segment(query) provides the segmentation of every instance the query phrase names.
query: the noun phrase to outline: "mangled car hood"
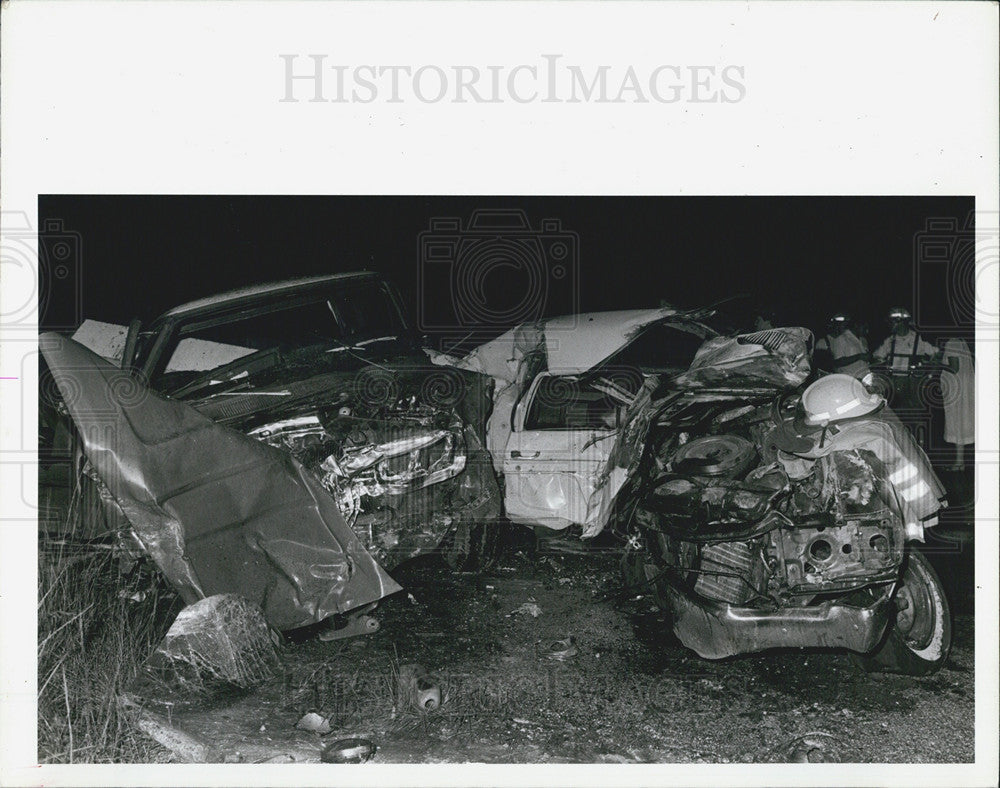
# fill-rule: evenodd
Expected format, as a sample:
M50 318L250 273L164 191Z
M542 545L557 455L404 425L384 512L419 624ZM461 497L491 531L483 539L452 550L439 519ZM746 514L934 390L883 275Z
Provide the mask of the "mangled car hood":
M728 399L773 394L798 387L807 379L811 371L812 332L802 327L785 327L731 337L714 337L705 341L685 373L665 381L648 380L630 406L609 464L634 470L651 425L668 406L681 405L691 399Z
M707 340L697 352L687 372L673 379L672 386L684 389L696 389L720 387L736 388L740 387L784 389L798 386L809 376L814 335L804 327L783 327L729 337L717 337Z
M293 629L363 606L400 590L346 524L336 504L317 479L290 455L217 423L185 404L159 395L77 343L55 334L42 334L41 349L67 407L80 432L85 453L148 552L187 604L217 593L236 592L260 605L270 623L278 629Z

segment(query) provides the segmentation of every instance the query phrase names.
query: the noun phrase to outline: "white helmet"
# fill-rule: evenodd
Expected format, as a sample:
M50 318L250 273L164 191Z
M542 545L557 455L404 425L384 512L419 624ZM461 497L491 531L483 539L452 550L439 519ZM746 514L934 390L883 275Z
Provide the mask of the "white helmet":
M904 323L908 324L912 324L912 316L908 310L902 307L893 307L887 315L888 322L892 324Z
M829 423L864 416L876 411L884 405L885 400L877 394L869 392L865 385L851 375L841 374L831 374L812 383L803 393L801 402L805 413L805 424L812 426L825 426Z

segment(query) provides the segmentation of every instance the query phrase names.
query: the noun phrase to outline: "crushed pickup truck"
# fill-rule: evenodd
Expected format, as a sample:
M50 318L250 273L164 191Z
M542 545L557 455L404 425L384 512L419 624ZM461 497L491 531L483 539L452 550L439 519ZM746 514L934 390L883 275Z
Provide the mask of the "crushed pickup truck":
M187 604L219 593L236 593L259 605L272 628L290 630L362 610L400 588L387 572L407 558L439 549L453 566L468 566L488 558L501 505L498 484L483 443L485 420L490 406L491 382L486 376L431 365L408 325L397 292L376 273L362 272L280 282L223 294L173 308L143 331L135 320L128 330L91 324L79 333L97 352L58 334L42 334L40 343L50 380L42 384L72 418L109 521L150 555ZM112 339L100 348L100 335Z

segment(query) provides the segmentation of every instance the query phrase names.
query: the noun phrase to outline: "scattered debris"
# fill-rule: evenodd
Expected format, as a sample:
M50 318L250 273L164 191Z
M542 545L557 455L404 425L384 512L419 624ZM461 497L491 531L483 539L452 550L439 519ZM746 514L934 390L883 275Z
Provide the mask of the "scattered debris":
M536 618L542 614L542 608L537 603L533 602L526 602L521 605L517 609L513 610L511 614L527 614L534 618Z
M335 740L321 751L321 760L326 763L362 763L369 760L376 753L376 746L370 740L357 738Z
M294 726L298 729L323 734L327 734L332 730L328 719L314 712L309 712L302 717Z
M769 754L771 762L798 763L816 763L823 762L834 763L845 762L842 751L842 744L837 737L832 734L820 731L814 731L800 735L772 749Z
M340 640L358 636L374 634L380 629L380 623L376 618L366 615L357 615L350 618L345 626L338 629L328 629L321 631L318 637L321 641L329 641Z
M294 755L283 753L253 762L257 763L267 764L271 763L291 763L296 762Z
M129 688L130 694L149 701L173 705L258 687L274 676L281 663L277 645L278 637L267 624L260 608L241 596L233 594L221 594L205 598L185 608L180 612L155 652L150 656L139 675Z
M423 712L432 711L438 708L441 703L441 693L439 685L426 671L423 666L417 663L403 664L399 669L398 684L400 705L411 705Z
M136 719L136 725L145 734L170 751L177 760L187 763L201 763L222 762L224 759L214 747L196 736L168 722L164 717L147 710L140 710Z
M575 644L575 640L572 636L564 640L555 641L549 644L545 654L547 658L559 661L566 661L571 659L578 654L578 650Z

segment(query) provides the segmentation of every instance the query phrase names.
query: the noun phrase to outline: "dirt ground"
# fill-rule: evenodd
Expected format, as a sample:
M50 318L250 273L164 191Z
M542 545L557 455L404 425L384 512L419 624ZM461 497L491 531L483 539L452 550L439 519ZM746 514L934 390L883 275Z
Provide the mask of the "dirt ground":
M715 663L702 660L675 641L664 619L645 597L623 598L615 554L572 555L541 552L526 543L487 575L454 575L433 558L414 563L394 573L410 592L384 601L376 613L382 627L376 634L337 642L306 641L286 646L284 676L251 695L209 710L172 710L171 722L215 744L228 760L316 762L324 745L339 738L365 737L377 746L377 762L761 762L803 759L849 762L968 762L974 759L974 629L969 589L951 589L956 606L954 649L944 669L927 679L864 673L847 654L793 651L751 655ZM401 664L422 663L440 683L444 702L435 712L421 713L396 702L396 674ZM310 710L330 719L332 730L327 736L295 729L296 722ZM554 641L572 638L578 654L563 662L546 656Z
M157 707L172 724L215 746L219 759L240 762L318 762L322 748L337 738L365 737L376 745L375 762L762 762L803 759L849 762L971 762L974 757L974 660L973 547L971 520L971 472L959 478L945 478L953 505L943 518L940 536L924 546L945 583L954 617L953 649L944 668L930 678L863 673L847 654L816 651L771 652L709 663L681 646L649 599L624 592L616 553L595 551L580 556L541 549L526 528L496 567L485 574L455 574L435 557L420 559L392 572L407 591L383 601L374 614L382 626L376 634L328 643L311 637L285 644L283 673L254 693L205 708ZM406 663L422 663L440 684L443 702L435 712L423 713L397 701L396 673ZM325 735L296 729L296 722L308 711L329 719L332 731ZM564 662L546 656L555 641L572 638L577 654Z

